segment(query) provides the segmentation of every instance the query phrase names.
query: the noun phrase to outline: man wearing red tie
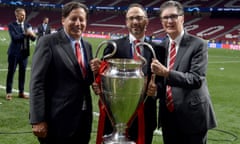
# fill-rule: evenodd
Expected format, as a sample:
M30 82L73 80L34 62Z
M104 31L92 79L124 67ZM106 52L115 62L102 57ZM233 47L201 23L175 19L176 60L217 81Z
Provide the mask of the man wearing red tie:
M163 138L164 144L207 144L207 131L212 128L216 127L216 123L215 116L210 98L210 95L207 86L206 76L208 60L208 50L207 41L204 40L189 34L183 29L184 17L184 10L181 4L176 1L165 1L160 8L160 17L163 28L166 31L167 35L166 39L155 49L157 55L162 55L153 61L151 67L152 72L158 76L156 78L158 90L158 98L160 99L159 118L159 123L162 128Z
M146 12L144 8L139 4L131 4L128 9L126 15L126 25L130 35L113 41L117 44L117 51L112 58L123 58L138 59L134 48L137 42L149 42L144 34L147 29L148 23L148 17ZM153 131L155 130L156 126L156 100L152 97L148 97L144 104L143 115L139 115L131 121L134 122L129 126L128 135L130 140L134 141L138 144L151 144L153 135ZM153 56L151 51L143 46L138 46L138 53L142 55L147 60L147 64L143 67L142 71L147 78L149 83L151 76L150 64ZM101 143L103 135L108 135L112 133L112 126L107 116L105 116L105 120L100 119L104 112L101 113L101 103L100 105L100 115L99 126L105 125L104 126L103 130L102 127L98 129L98 135L97 144ZM112 45L109 45L105 48L104 55L110 54L113 50ZM147 90L144 95L147 96ZM93 68L93 72L94 70L96 68ZM155 94L150 94L153 95Z
M62 21L63 29L53 34L42 37L37 44L32 62L32 69L30 85L30 121L34 135L39 139L40 144L88 144L90 140L92 121L92 103L90 87L93 81L93 74L90 68L89 63L92 58L92 48L90 44L81 37L86 28L88 13L88 9L84 4L77 2L70 2L65 4L62 11Z

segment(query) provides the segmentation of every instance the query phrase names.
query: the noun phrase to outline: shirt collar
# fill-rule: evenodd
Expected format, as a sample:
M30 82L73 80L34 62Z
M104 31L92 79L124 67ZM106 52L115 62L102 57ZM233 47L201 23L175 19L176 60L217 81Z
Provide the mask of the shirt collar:
M64 28L64 32L67 37L70 41L73 48L75 47L75 43L78 42L79 42L79 43L82 48L81 39L83 38L78 39L80 40L75 40L74 38L70 37L70 36L65 30Z
M79 40L76 40L69 35L65 30L64 28L64 32L68 38L71 42L79 42L80 44L81 40L81 36Z
M23 25L25 23L23 22L19 22L17 19L16 23L17 21L17 24L19 24Z
M130 43L133 43L136 39L130 32L129 37ZM138 39L142 42L143 42L145 37L144 35L141 39Z
M183 30L180 34L180 35L177 36L174 40L170 38L172 37L169 36L170 43L172 43L173 40L176 44L177 45L179 45L182 38L184 34L184 32Z

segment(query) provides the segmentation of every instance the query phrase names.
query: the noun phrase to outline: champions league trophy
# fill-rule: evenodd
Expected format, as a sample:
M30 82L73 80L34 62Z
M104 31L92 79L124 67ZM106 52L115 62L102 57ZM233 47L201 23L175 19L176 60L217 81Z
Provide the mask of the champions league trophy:
M127 124L130 119L138 107L138 105L144 101L144 92L143 92L146 83L142 69L143 65L146 63L146 59L138 53L137 54L140 60L128 59L110 59L115 53L117 49L115 42L111 41L104 41L100 43L97 49L96 56L97 57L99 50L101 46L107 43L113 45L114 49L112 53L107 55L102 58L107 61L108 65L104 72L100 74L101 76L101 86L102 94L100 97L100 99L105 106L107 110L107 114L112 123L113 129L113 133L107 136L104 136L103 140L103 144L135 144L135 142L129 140L125 133L127 128ZM141 45L146 45L150 49L153 54L154 58L156 58L155 53L151 45L142 41L141 43L136 44L135 48Z

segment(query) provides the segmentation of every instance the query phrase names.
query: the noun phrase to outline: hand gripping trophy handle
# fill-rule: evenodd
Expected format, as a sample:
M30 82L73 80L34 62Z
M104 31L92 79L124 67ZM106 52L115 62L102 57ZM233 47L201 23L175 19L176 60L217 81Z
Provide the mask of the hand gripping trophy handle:
M154 50L152 46L148 43L144 42L140 42L136 44L134 48L135 48L135 52L136 52L138 57L143 61L143 65L147 63L147 61L142 55L141 57L141 53L140 55L138 51L137 52L137 47L139 47L141 45L145 46L143 45L147 46L142 48L146 48L146 47L152 52L154 60L155 58L156 60L156 55ZM155 74L151 74L153 75L153 81L155 81L156 74L155 76ZM147 96L144 101L145 102L147 98ZM156 97L156 94L155 95Z

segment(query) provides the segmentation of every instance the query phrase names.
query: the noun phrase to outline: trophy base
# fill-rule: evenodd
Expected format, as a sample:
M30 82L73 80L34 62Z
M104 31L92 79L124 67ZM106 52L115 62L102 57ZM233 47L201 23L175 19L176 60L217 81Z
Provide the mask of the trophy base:
M125 135L120 135L120 136L115 134L111 134L107 136L104 136L103 140L103 144L137 144L133 141L131 141L124 136Z

